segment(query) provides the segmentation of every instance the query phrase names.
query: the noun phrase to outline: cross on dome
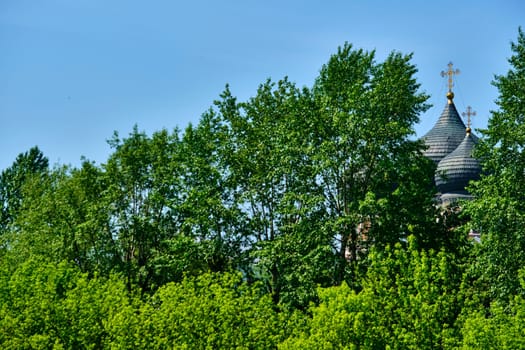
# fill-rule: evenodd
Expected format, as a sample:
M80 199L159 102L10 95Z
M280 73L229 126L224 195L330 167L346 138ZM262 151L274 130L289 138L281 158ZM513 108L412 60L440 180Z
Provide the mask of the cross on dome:
M447 92L448 103L451 104L454 96L452 90L453 85L454 87L453 78L455 75L459 75L460 73L459 69L454 70L452 67L453 67L453 63L449 61L448 66L448 70L446 71L441 71L441 76L444 77L448 76L448 94Z
M452 65L453 67L453 63L449 61L448 65L448 69L445 73L445 71L440 72L442 77L448 76L448 88L449 92L452 92L453 82L453 76L455 75L459 75L460 73L459 69L453 70Z
M467 133L470 133L471 129L470 127L471 125L471 116L476 116L476 112L472 110L471 106L468 106L466 112L463 112L462 115L463 117L467 117L467 130L466 128Z

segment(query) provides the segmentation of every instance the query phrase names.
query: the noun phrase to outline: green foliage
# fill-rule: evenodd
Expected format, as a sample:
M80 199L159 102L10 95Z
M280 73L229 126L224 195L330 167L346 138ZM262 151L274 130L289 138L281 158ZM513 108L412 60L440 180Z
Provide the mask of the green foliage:
M36 147L18 156L13 165L0 174L0 347L8 349L55 348L59 349L152 348L209 349L340 349L524 348L525 284L519 283L525 262L523 228L525 222L524 179L525 34L520 30L508 74L496 77L499 111L494 112L477 151L486 173L471 187L475 198L460 215L461 207L450 207L438 214L434 205L433 162L422 155L422 142L412 140L419 114L428 108L426 94L420 93L411 56L393 52L382 62L376 62L374 54L345 45L322 67L313 87L300 89L287 79L262 83L253 97L239 103L228 87L195 126L189 125L183 132L162 130L149 136L135 128L123 139L116 132L109 142L113 150L106 163L100 165L84 160L80 168L62 167L48 168L48 161ZM464 234L470 227L482 232L482 244L468 245Z
M393 53L382 63L374 62L374 54L352 49L352 45L346 44L323 67L313 89L313 94L317 110L310 133L312 150L311 156L314 161L316 184L322 197L326 215L323 226L330 234L336 246L339 261L335 279L340 282L344 278L351 282L351 275L347 274L346 259L355 265L361 258L362 248L373 244L381 246L398 242L410 234L427 237L434 217L432 202L433 192L430 180L433 169L432 164L421 154L422 144L411 140L419 113L427 109L426 95L418 92L419 86L414 77L417 70L410 62L411 57Z
M276 344L287 336L287 330L283 326L286 321L284 313L279 314L274 311L271 300L268 295L261 295L259 286L249 286L242 281L239 275L224 274L220 275L207 274L196 278L184 279L180 284L169 284L159 289L152 301L141 313L146 316L140 323L155 325L155 333L149 344L152 348L207 349L214 349L233 348L240 349L257 348L262 349L275 348Z
M410 243L407 251L398 244L393 248L388 245L384 251L374 251L369 255L370 267L363 283L363 288L358 294L345 284L321 290L320 295L321 303L311 308L312 318L306 329L300 336L289 339L281 345L283 349L423 349L444 348L456 338L454 324L461 309L461 301L457 299L457 290L461 276L461 272L454 257L447 253L421 250L417 249L414 237L409 237Z
M292 306L304 306L315 297L315 287L317 283L330 283L330 265L334 265L330 238L320 228L321 212L318 195L309 190L315 179L310 160L305 154L308 145L305 133L304 121L308 122L313 111L310 107L312 102L308 91L300 91L285 78L275 84L269 80L260 86L255 97L244 103L237 103L228 88L222 95L222 100L216 103L218 112L215 116L224 126L226 140L220 149L220 155L226 177L226 184L232 191L232 205L245 229L238 230L243 234L251 262L244 270L249 279L261 279L272 296L275 303L283 302Z
M127 306L128 300L124 284L117 278L106 279L97 277L90 278L68 263L44 263L29 259L9 274L3 268L1 278L0 343L4 349L58 348L71 349L99 349L108 343L107 319Z
M273 348L292 332L293 319L290 314L276 311L269 295L263 295L259 286L246 284L238 274L207 274L194 278L187 278L178 284L171 283L161 287L149 300L141 301L129 295L123 279L115 276L108 279L97 276L89 277L77 268L66 263L54 264L28 260L13 271L2 270L0 277L0 343L3 349L56 348L72 349L137 348L219 349L224 348Z
M104 167L108 186L105 199L110 210L111 222L111 235L118 240L118 251L122 264L122 270L127 277L129 289L135 282L145 291L149 290L153 281L154 277L148 267L155 250L159 248L162 242L172 237L178 230L177 213L173 210L178 202L178 181L177 146L179 142L176 134L170 136L165 130L154 134L151 138L141 132L135 127L129 137L121 140L116 133L109 143L115 150Z
M222 139L222 130L211 114L205 115L197 127L188 126L181 141L177 133L169 134L165 131L156 133L150 138L135 128L128 138L120 140L117 134L110 143L115 148L115 152L104 167L108 186L105 199L110 211L112 236L116 237L123 269L128 279L128 286L137 283L145 292L174 280L181 280L183 273L201 273L207 271L223 271L240 266L242 258L240 246L243 235L238 212L235 206L231 206L232 196L228 189L218 154Z
M9 225L13 223L17 216L24 198L22 193L22 189L25 183L29 181L34 177L44 176L48 169L48 160L37 147L33 147L27 152L18 155L12 166L2 171L0 175L0 234L4 233L8 228Z
M351 279L362 248L374 244L383 245L398 241L410 234L428 237L427 232L435 228L431 183L432 165L421 153L422 144L410 140L419 113L428 107L425 103L427 96L418 92L419 87L414 78L417 69L409 63L412 57L394 53L381 63L374 62L374 55L345 45L322 69L313 89L298 89L286 79L274 83L269 80L260 86L255 97L244 103L238 103L227 88L216 105L217 113L212 115L225 138L219 150L219 163L224 165L227 188L233 190L233 204L245 221L253 265L254 277L264 280L275 301L300 307L315 299L315 284L327 286L341 283L343 279ZM361 225L368 225L366 236L356 230Z
M37 258L49 262L58 262L66 260L80 267L82 271L92 273L96 271L107 273L119 264L114 238L110 231L110 218L105 202L101 199L106 187L101 170L91 163L84 162L81 169L55 168L44 178L35 178L25 183L22 192L26 198L15 223L17 227L6 234L5 244L10 247L6 258L15 264L31 258Z
M182 140L181 149L182 181L181 194L183 200L177 210L181 216L181 229L184 234L198 240L202 253L198 256L205 264L208 270L217 272L235 268L242 268L245 258L240 248L244 241L246 229L242 214L238 208L233 204L234 200L233 186L227 179L227 168L223 157L221 153L227 142L225 126L212 110L204 114L196 127L190 126L186 129Z
M470 226L482 234L482 248L480 252L479 267L490 282L490 293L492 298L509 301L515 293L524 293L518 282L518 272L525 264L525 238L523 229L525 222L525 201L523 195L525 191L525 153L522 148L525 142L525 59L525 35L520 28L517 42L512 44L513 55L509 60L511 68L505 76L496 76L494 83L500 94L497 103L500 109L492 113L487 130L482 130L484 137L477 148L477 155L481 160L485 174L480 178L482 179L470 187L476 199L466 206L466 210L472 219Z
M494 302L488 310L471 310L466 316L461 330L462 340L462 349L521 349L525 348L525 300L521 295L517 295L507 304L503 304L498 301ZM523 268L520 272L520 284L522 288L525 288L524 272Z

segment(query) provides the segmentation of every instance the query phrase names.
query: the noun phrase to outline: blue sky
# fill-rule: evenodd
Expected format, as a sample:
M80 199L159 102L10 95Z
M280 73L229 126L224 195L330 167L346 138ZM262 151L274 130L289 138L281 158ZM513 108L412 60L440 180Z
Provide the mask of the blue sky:
M300 86L311 86L321 67L345 40L357 47L375 51L378 62L394 49L403 53L413 52L421 89L431 95L432 108L424 114L416 128L419 137L429 130L440 114L446 102L446 80L439 75L451 60L461 71L455 86L455 103L461 113L470 104L477 113L473 123L474 128L484 128L498 93L491 83L495 74L505 74L509 68L507 58L511 55L510 42L516 40L519 26L525 24L525 4L522 0L406 1L254 1L250 0L228 1L41 0L0 0L0 170L8 167L19 153L37 144L52 163L79 165L81 155L98 163L104 163L111 151L106 141L116 129L122 136L128 134L134 125L149 133L162 129L184 128L191 122L195 124L228 83L234 95L244 101L255 94L258 85L270 78L276 81L286 76Z

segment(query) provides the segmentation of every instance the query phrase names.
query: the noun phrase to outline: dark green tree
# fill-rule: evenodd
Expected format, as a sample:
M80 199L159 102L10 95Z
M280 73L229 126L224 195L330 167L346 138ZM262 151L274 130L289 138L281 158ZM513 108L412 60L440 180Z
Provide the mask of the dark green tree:
M27 181L32 177L45 175L48 169L48 160L39 149L38 147L33 147L27 152L19 154L13 164L8 168L2 171L0 175L0 233L4 232L11 223L15 220L22 203L23 197L22 192L22 188Z
M491 297L496 299L507 300L517 293L523 294L525 290L519 285L518 272L525 264L525 192L525 153L523 149L525 142L525 34L520 28L517 41L511 45L513 53L509 60L511 68L506 75L496 76L493 84L499 89L499 96L496 102L500 109L492 112L487 129L482 131L483 136L477 148L477 156L481 161L484 173L479 181L473 184L470 189L475 199L466 205L466 212L473 218L469 227L481 233L482 240L477 268L481 273L481 278L485 280Z
M465 312L466 316L461 325L461 349L521 349L525 348L525 300L522 295L517 295L508 302L495 301L487 308L471 309ZM519 281L521 288L525 288L524 270L520 270L520 277Z
M241 267L243 259L241 249L244 239L245 227L240 210L234 204L234 191L232 187L227 181L227 168L221 153L225 142L226 132L224 124L215 116L214 111L210 110L204 114L196 127L190 126L186 129L182 139L181 160L184 168L182 174L183 200L179 208L182 218L182 231L201 243L202 253L200 257L210 271L218 272Z
M263 279L274 301L304 307L314 296L316 283L326 284L333 266L333 255L330 249L330 238L320 230L321 212L317 195L310 190L315 178L306 152L308 141L303 132L308 130L301 124L308 123L314 110L308 90L301 91L286 79L275 83L269 80L259 87L256 96L243 103L238 103L227 88L217 103L217 117L224 124L226 134L220 153L225 167L226 185L233 190L233 204L237 209L244 227L243 234L245 238L244 247L249 252L252 262L246 271L248 278Z
M217 272L235 269L247 269L246 263L245 222L239 209L234 205L233 188L227 181L227 172L221 152L225 142L225 131L221 121L216 116L214 111L210 110L203 115L197 127L190 125L185 129L177 151L177 173L168 174L167 178L177 184L176 200L169 203L176 216L176 229L161 245L156 251L152 265L156 272L159 284L182 279L183 275L194 275L209 271Z
M107 186L101 169L90 162L84 161L80 169L64 167L54 169L43 179L35 179L25 184L23 193L26 198L16 221L17 231L10 234L11 257L22 261L29 258L38 256L45 261L59 262L64 260L79 266L81 271L91 273L97 271L106 273L118 266L119 261L115 238L112 234L110 227L110 218L108 206L104 199L104 193Z
M104 166L107 188L102 199L110 210L111 234L116 240L123 271L127 277L129 289L136 284L144 291L149 291L155 278L155 269L150 266L154 256L165 241L178 233L180 226L179 213L176 209L180 201L180 174L178 156L180 140L177 132L171 134L163 130L149 137L135 126L133 130L127 138L121 140L116 132L109 143L115 150Z
M411 233L423 241L430 236L434 214L432 205L433 189L431 183L433 168L431 164L422 154L422 143L410 139L414 134L414 126L419 120L418 114L428 109L426 94L418 92L419 86L415 79L416 67L410 63L411 55L390 54L383 63L374 62L374 52L369 53L362 50L354 50L350 44L344 44L322 69L313 89L313 95L316 105L315 119L310 129L311 151L309 155L314 161L317 192L322 195L327 218L323 227L333 238L333 243L339 259L335 280L340 282L354 270L362 252L371 244L382 246L401 241Z
M359 256L371 244L382 246L401 241L411 234L417 236L421 246L436 246L429 233L435 229L432 182L433 166L422 154L423 144L411 139L419 113L425 110L427 96L418 92L419 86L414 77L416 69L410 62L411 57L393 53L382 63L374 62L374 54L354 49L348 43L323 66L313 89L298 89L286 79L275 83L268 81L260 86L255 97L239 104L227 88L217 106L217 117L225 124L226 136L222 151L228 183L235 192L235 204L246 218L247 234L258 274L266 279L276 302L286 295L292 300L301 300L300 291L307 284L312 292L316 282L326 285L338 284L355 269ZM304 301L311 300L312 294L308 297L302 297Z

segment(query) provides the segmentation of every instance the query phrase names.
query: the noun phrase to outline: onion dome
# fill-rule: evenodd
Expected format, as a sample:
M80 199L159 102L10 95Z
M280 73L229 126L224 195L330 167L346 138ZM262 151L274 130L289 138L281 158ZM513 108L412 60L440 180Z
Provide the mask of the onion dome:
M442 159L439 163L436 171L435 180L438 191L444 194L456 194L460 197L468 194L465 188L471 180L478 180L481 172L481 166L479 161L473 157L473 150L477 142L477 138L471 132L470 128L466 128L467 132L459 146L451 153Z
M458 113L453 101L454 94L450 91L447 94L448 102L440 117L432 129L427 132L422 138L427 148L424 152L424 155L431 159L437 164L446 156L455 150L464 139L466 127Z

